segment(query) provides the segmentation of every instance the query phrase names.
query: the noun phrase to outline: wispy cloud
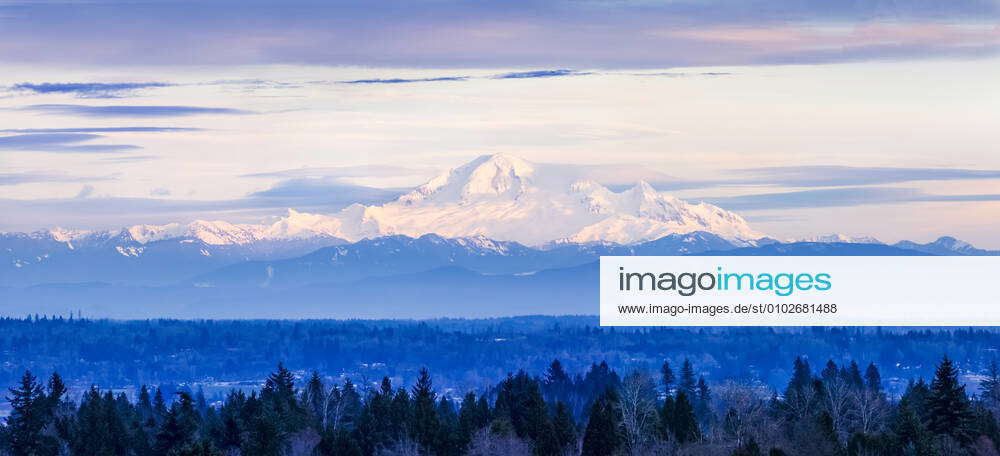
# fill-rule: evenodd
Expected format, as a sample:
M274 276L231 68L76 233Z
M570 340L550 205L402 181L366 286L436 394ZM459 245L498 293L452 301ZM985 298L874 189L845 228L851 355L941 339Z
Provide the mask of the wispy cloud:
M139 89L166 87L172 86L173 84L158 82L132 83L26 83L13 84L12 90L33 92L39 94L73 94L82 98L117 98L132 94Z
M44 133L42 134L25 134L0 137L0 150L49 152L62 153L118 153L142 148L134 145L110 144L77 144L79 143L104 138L100 135L76 133Z
M241 175L240 177L249 178L279 178L283 179L302 178L340 178L363 177L389 177L408 176L416 174L422 174L426 171L407 167L391 165L364 165L360 166L332 167L309 167Z
M888 60L937 52L953 53L996 46L995 35L969 32L964 26L970 23L995 25L1000 15L1000 5L994 0L958 0L946 1L908 0L859 2L802 0L606 1L561 1L513 0L501 3L424 0L381 2L378 8L362 8L355 2L318 2L314 0L290 0L279 3L221 0L200 4L197 17L188 14L186 2L109 0L97 2L71 2L57 7L49 2L20 2L15 6L0 6L5 41L0 44L0 62L119 65L168 64L202 65L273 64L353 65L391 67L469 67L486 68L521 67L656 68L697 65L738 65L832 49L844 51L829 58L843 58L866 46L891 44L878 58ZM2 15L5 9L17 10L16 17ZM823 58L814 54L800 58ZM165 50L184 49L183 53Z
M580 72L576 70L564 69L559 69L557 70L545 70L529 71L505 73L492 76L493 79L519 79L542 78L569 76L579 76L593 74L589 72Z
M150 197L116 197L84 191L85 198L10 199L0 197L0 213L19 213L18 220L8 223L7 229L28 230L57 225L84 227L111 227L136 223L137 219L149 223L164 223L187 219L224 217L228 220L258 221L263 217L291 208L321 213L333 212L356 202L367 204L380 204L396 198L403 190L381 189L347 184L331 179L304 179L281 182L269 189L249 194L245 197L227 200L189 200L164 197L163 188L152 189ZM0 184L5 179L0 174Z
M0 173L0 186L4 186L35 183L67 183L88 182L113 180L116 178L109 176L77 176L49 173L42 173L26 172L24 173Z
M136 118L153 117L181 117L199 115L243 115L253 113L249 111L229 108L186 106L140 106L122 105L100 106L65 104L41 104L22 107L21 110L46 114L87 117L132 117Z
M157 160L162 157L150 155L128 155L126 156L118 156L101 158L100 161L104 162L117 163L123 163L142 162L146 161Z
M420 78L408 79L404 78L374 79L364 79L345 81L339 81L343 84L400 84L409 83L432 82L446 82L465 81L470 78L467 76L450 76L446 77Z
M921 202L955 202L1000 201L1000 194L934 195L912 188L862 187L841 188L772 193L710 198L704 198L704 200L729 210L744 211L757 210L844 207L879 204L891 204Z
M988 170L932 168L857 167L847 166L794 166L790 167L772 167L737 170L738 177L727 182L731 184L756 184L777 185L789 187L821 187L871 185L918 181L931 181L985 179L1000 179L1000 170Z
M261 202L265 202L276 207L293 207L297 208L318 207L329 207L332 201L341 202L340 206L357 202L365 204L382 203L393 200L409 189L386 189L355 185L346 183L338 178L328 178L298 178L281 181L269 189L250 194L249 199Z
M28 134L33 133L110 133L123 132L127 133L132 132L169 132L192 131L200 131L203 129L197 128L175 127L88 127L84 128L37 128L15 129L0 129L0 133L24 133Z

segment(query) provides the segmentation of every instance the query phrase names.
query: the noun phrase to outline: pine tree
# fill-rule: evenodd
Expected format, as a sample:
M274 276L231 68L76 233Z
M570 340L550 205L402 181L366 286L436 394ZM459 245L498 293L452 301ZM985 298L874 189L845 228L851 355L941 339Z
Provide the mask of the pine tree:
M871 391L878 393L882 391L881 376L877 368L874 363L870 363L865 372L864 379L865 387Z
M154 394L153 408L155 419L157 424L161 423L166 417L168 411L165 400L162 393L161 389L157 387Z
M546 399L553 403L561 401L568 401L573 386L571 378L566 372L558 359L552 361L545 373L542 385Z
M45 445L42 433L48 421L48 413L47 400L42 386L30 371L25 371L17 387L9 389L10 394L7 398L12 410L6 421L9 444L14 456L33 456L52 453L45 453Z
M53 373L49 379L47 388L48 408L48 413L54 416L63 403L65 394L67 393L67 388L61 377L58 373Z
M427 369L422 367L416 384L412 387L413 397L413 414L410 428L413 437L420 446L426 450L435 448L437 438L440 432L440 424L436 408L436 394L433 390L432 382Z
M845 380L854 390L859 390L865 386L864 378L863 380L859 367L856 362L852 360L849 366L846 371Z
M615 455L623 445L621 430L621 418L617 395L614 390L609 388L593 403L583 439L581 456L604 456Z
M481 417L476 403L478 399L474 393L470 392L464 396L460 407L458 421L458 431L459 439L462 444L463 448L469 444L475 432L485 426L485 417Z
M196 442L198 437L197 432L200 422L192 397L187 392L180 392L178 401L173 404L156 436L156 443L154 447L154 453L162 455L168 455Z
M143 425L147 427L151 427L155 426L155 421L153 407L149 391L146 385L141 385L136 406L136 410Z
M323 381L318 372L314 371L303 392L303 399L314 422L318 424L320 431L326 430L327 406L327 399L326 388Z
M700 428L692 405L685 390L680 390L676 396L673 411L673 417L670 422L673 435L679 443L685 443L699 440L701 437Z
M660 370L661 374L661 378L664 388L665 393L669 395L671 391L672 386L676 379L674 374L668 361L665 360Z
M927 430L916 411L906 402L901 401L892 425L892 428L899 441L900 447L904 450L904 454L911 454L917 456L927 456L934 455L933 444L930 433Z
M998 366L997 360L994 356L991 360L986 373L986 377L980 383L981 396L989 405L995 409L1000 407L1000 366Z
M556 406L553 421L554 432L560 448L560 454L565 454L567 450L574 448L577 442L577 429L570 412L569 408L565 403L559 402Z
M841 376L839 367L832 360L828 360L824 368L820 373L820 377L826 382L832 382L836 377Z
M687 394L688 398L692 398L695 397L697 384L693 366L689 359L685 358L681 371L679 389Z
M969 400L966 395L964 386L958 380L958 371L951 359L944 355L941 363L936 368L935 377L931 384L929 397L927 399L928 421L928 429L935 434L951 436L960 442L966 443L971 440L970 427L972 418Z
M708 384L703 377L700 377L696 386L695 408L695 412L698 422L704 424L709 424L711 412L710 408L711 396L711 390Z

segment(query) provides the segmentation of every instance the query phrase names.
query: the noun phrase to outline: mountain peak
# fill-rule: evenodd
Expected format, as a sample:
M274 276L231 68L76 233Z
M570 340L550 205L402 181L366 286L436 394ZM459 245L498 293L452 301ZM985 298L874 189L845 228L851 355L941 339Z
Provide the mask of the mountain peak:
M409 205L426 200L440 202L455 201L470 202L477 199L504 196L515 198L527 189L531 176L535 173L535 165L525 160L505 154L481 155L473 160L436 177L413 191L401 197L399 201Z

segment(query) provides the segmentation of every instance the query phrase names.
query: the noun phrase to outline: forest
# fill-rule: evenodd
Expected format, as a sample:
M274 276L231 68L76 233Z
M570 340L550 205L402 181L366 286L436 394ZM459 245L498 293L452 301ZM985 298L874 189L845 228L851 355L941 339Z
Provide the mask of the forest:
M388 376L395 384L413 384L424 366L434 373L435 383L443 389L483 390L519 370L542 373L555 358L573 375L585 373L593 363L605 362L620 373L635 370L656 371L665 359L678 366L687 358L696 366L697 374L715 383L725 380L756 381L781 391L793 371L789 361L799 357L817 362L876 364L880 368L886 393L896 398L903 393L910 379L930 378L941 355L946 354L961 367L960 379L974 391L1000 345L1000 332L995 328L873 328L851 327L736 328L600 327L596 317L586 316L421 320L102 320L64 316L33 316L26 318L0 318L0 391L18 382L26 369L45 377L56 371L64 376L74 399L94 384L106 389L127 390L134 400L139 384L156 385L168 396L177 391L195 393L202 386L209 400L219 400L234 385L258 389L279 361L301 377L315 369L339 383L348 378L360 385ZM8 409L0 396L0 416Z
M191 456L230 455L336 455L340 456L409 455L533 455L537 456L684 455L778 456L869 455L996 455L1000 429L996 420L1000 399L1000 368L993 361L978 394L968 394L958 378L956 363L945 356L936 364L933 378L911 382L898 400L885 395L878 366L826 362L817 372L806 359L795 358L791 376L780 394L758 384L731 380L711 384L699 375L689 359L676 367L665 361L656 372L634 370L620 374L605 363L591 365L584 375L571 376L556 359L538 376L518 370L484 391L452 395L438 390L428 369L422 369L413 385L394 385L389 378L358 386L349 380L330 385L316 372L300 379L280 363L259 391L234 390L216 404L201 395L181 391L168 397L158 388L141 387L136 400L92 386L77 402L67 398L65 381L55 372L45 382L26 371L7 395L14 409L0 429L0 454L16 456L81 455Z

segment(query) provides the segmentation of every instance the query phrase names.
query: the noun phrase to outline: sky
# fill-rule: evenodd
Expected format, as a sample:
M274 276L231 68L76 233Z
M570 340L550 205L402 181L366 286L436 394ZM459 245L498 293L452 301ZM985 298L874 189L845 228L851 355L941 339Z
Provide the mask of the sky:
M927 241L949 234L986 248L1000 248L1000 2L903 0L863 2L793 1L450 1L348 2L0 1L0 231L27 231L56 226L90 229L205 219L260 223L289 209L327 213L354 202L385 202L441 172L484 154L506 153L537 162L579 165L602 183L619 189L641 178L684 199L710 202L743 215L756 229L782 239L834 233Z

